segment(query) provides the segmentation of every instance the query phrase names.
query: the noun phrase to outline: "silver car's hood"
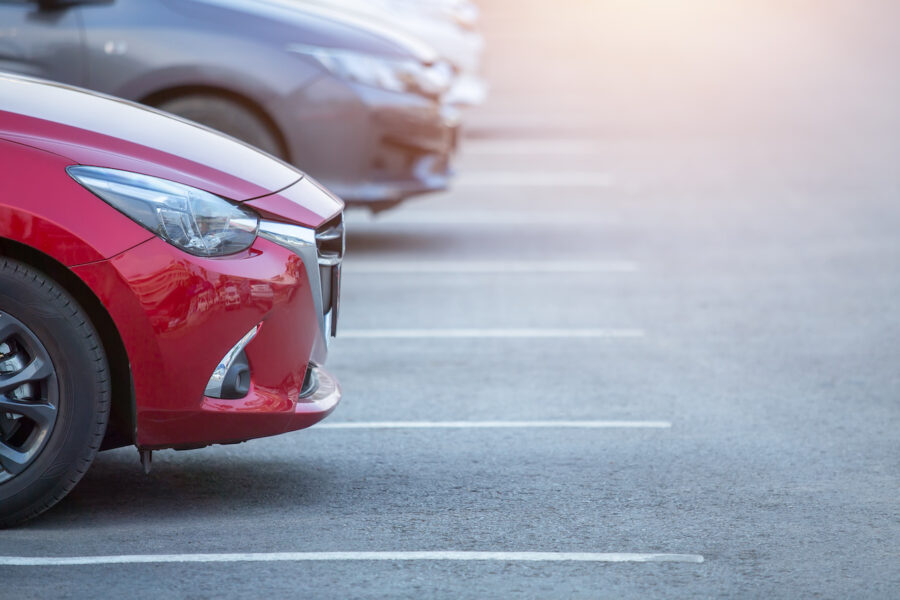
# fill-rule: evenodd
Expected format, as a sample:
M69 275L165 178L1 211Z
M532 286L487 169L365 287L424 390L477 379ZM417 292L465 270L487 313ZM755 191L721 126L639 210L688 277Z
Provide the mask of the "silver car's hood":
M380 25L364 18L354 16L344 11L306 4L298 0L190 0L196 3L221 7L255 16L298 26L298 38L294 42L312 45L326 45L349 50L358 50L379 55L379 47L392 54L399 52L413 57L426 64L430 64L439 58L437 54L428 44L391 27ZM331 41L304 40L301 32L310 25L310 18L327 21L345 30L345 34L337 36Z

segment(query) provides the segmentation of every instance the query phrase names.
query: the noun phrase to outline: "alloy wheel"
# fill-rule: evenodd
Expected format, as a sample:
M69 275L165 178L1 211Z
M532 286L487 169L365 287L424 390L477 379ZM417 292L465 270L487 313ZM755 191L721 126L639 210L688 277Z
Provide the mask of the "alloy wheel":
M19 320L6 313L0 312L0 485L23 472L38 456L50 437L58 417L59 386L56 371L46 349L32 330Z

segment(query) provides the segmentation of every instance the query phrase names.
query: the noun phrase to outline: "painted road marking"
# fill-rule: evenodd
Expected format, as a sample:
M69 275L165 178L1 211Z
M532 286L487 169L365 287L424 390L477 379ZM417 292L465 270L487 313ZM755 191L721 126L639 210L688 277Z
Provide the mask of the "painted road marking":
M530 155L564 154L569 155L579 155L598 154L604 147L596 141L579 139L556 139L552 140L532 139L523 139L514 141L465 141L462 150L462 156L474 155L485 156Z
M645 331L638 329L473 329L366 329L344 330L338 334L339 338L392 339L466 338L601 338L620 339L641 338L645 336Z
M520 225L550 226L555 225L620 225L624 221L619 217L588 212L511 211L482 211L450 210L446 211L434 210L398 210L374 216L357 212L348 212L346 222L351 232L354 227L373 227L389 225L489 225L495 226Z
M387 421L365 422L330 422L317 424L314 429L442 429L447 428L460 429L471 428L475 429L502 428L558 428L577 429L622 428L633 429L642 428L665 429L673 427L670 421L626 421L594 420L572 421L567 421Z
M55 557L36 557L0 556L0 566L66 566L165 563L213 563L268 562L335 561L489 561L512 562L599 562L611 563L632 562L674 562L699 564L704 562L703 556L695 554L645 553L528 552L515 552L419 551L405 552L287 552L265 553L123 555Z
M638 266L635 262L623 261L591 262L587 261L416 261L411 260L397 261L345 261L342 268L347 272L355 274L470 274L487 273L494 274L517 273L633 273L638 271Z
M532 172L498 171L486 171L484 172L471 172L459 177L453 184L454 187L492 186L505 187L599 187L605 188L613 186L613 177L608 173L588 171Z

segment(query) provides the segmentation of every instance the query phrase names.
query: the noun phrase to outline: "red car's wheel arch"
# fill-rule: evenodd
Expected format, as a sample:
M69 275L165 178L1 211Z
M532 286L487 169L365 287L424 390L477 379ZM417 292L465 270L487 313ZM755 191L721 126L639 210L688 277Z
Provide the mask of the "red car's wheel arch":
M4 182L4 194L0 201L0 254L19 260L47 274L74 296L89 314L95 327L101 335L113 374L112 413L104 448L133 444L135 433L135 399L131 383L129 358L118 328L95 290L73 272L71 266L103 260L152 237L151 233L138 226L72 180L64 170L74 162L61 156L25 145L0 139L0 149L4 157L0 164L0 177Z
M118 329L107 310L92 289L68 268L50 256L30 246L0 236L0 256L16 259L46 274L73 296L88 314L102 341L112 375L111 388L112 392L109 422L101 450L131 445L136 442L136 409L128 355Z

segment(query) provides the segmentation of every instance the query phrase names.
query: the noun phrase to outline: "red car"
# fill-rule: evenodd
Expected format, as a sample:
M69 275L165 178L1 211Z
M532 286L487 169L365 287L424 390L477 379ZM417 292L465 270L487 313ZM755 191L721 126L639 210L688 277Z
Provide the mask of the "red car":
M135 444L147 468L152 449L184 449L278 434L312 425L333 411L340 398L339 384L322 368L337 319L344 239L341 201L292 167L231 138L150 109L83 90L0 74L0 411L0 527L35 516L57 502L78 482L98 450Z

